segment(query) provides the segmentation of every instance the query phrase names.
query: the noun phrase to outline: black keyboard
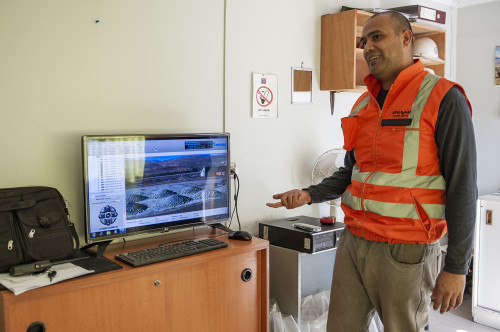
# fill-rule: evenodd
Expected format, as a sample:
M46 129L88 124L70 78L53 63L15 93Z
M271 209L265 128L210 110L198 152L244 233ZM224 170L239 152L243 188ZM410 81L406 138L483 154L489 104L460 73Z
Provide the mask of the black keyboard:
M200 238L202 239L187 240L146 249L122 253L116 255L115 258L125 263L135 267L141 266L182 257L217 249L223 248L229 246L226 242L211 238Z

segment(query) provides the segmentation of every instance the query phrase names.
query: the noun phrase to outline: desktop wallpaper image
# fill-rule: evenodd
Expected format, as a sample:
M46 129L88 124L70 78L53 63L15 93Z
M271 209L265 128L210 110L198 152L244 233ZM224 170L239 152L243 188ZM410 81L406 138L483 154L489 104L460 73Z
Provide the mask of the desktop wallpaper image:
M172 214L227 206L228 193L227 189L226 159L225 155L216 156L212 155L195 155L191 156L171 157L151 157L142 162L133 159L127 160L125 165L126 173L126 211L128 220L144 218L168 214Z

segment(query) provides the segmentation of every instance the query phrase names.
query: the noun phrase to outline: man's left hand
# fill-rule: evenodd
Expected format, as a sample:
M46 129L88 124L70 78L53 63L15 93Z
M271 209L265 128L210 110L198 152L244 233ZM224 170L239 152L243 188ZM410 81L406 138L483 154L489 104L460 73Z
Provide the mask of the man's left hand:
M434 300L433 309L438 310L441 306L440 313L442 314L451 310L459 307L462 302L466 279L464 275L455 274L444 271L441 271L437 278L431 297Z

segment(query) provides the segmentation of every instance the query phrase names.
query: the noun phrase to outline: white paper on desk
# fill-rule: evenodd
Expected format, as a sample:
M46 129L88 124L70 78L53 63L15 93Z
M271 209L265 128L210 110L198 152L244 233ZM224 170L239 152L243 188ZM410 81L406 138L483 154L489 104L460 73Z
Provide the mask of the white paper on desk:
M5 273L0 274L0 283L16 295L18 295L26 291L46 286L57 283L61 281L73 278L90 273L95 272L92 270L88 270L70 263L63 263L65 264L54 265L51 269L57 272L51 281L47 274L45 273L38 275L15 276Z

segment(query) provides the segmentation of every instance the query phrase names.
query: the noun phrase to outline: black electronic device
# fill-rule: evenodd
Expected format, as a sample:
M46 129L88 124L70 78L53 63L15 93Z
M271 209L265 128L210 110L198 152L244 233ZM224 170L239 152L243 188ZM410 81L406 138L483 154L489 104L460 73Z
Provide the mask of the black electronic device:
M14 266L9 269L9 274L12 276L19 276L38 273L43 272L51 268L52 266L67 263L73 262L84 259L89 258L86 256L82 257L79 257L63 260L53 262L49 260L39 261L29 263L20 265Z
M20 265L14 266L9 269L9 274L12 276L18 276L42 272L48 269L54 265L48 260L44 260L46 261L38 261L31 263Z
M319 232L323 229L319 226L306 223L294 223L293 226L302 230L308 231L311 232Z
M203 134L122 135L82 136L86 240L87 244L100 243L117 238L123 238L147 232L165 232L175 228L227 222L231 220L229 133L209 133Z
M337 247L337 242L346 224L338 222L332 225L320 224L320 218L316 218L305 216L292 217L264 222L259 223L259 237L268 240L270 244L303 252L309 253L313 253ZM296 225L306 224L309 225L311 230L305 230L297 227ZM313 229L317 231L310 231Z
M252 235L249 233L245 231L236 231L228 233L228 238L231 239L238 240L249 241L252 239Z

